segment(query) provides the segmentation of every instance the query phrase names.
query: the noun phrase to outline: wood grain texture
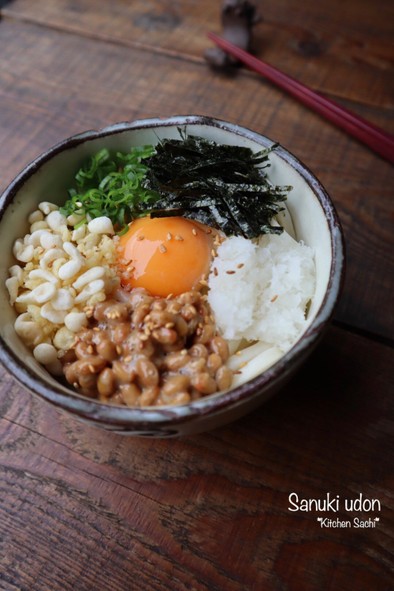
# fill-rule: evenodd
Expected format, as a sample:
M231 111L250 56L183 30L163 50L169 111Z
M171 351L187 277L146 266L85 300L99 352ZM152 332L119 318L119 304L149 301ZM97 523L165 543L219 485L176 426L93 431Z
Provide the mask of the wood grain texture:
M0 518L2 569L0 589L59 590L127 589L221 591L290 589L294 591L332 590L387 591L390 585L390 571L394 564L394 508L392 498L393 417L392 388L388 369L393 362L393 350L333 328L305 367L285 390L255 413L227 427L211 433L180 440L133 440L87 427L23 392L4 371L1 375L0 461L2 472ZM323 498L328 491L344 500L360 496L380 499L381 512L346 513L341 509L334 518L381 516L376 529L321 529L315 512L290 512L288 496L292 491L305 498ZM314 373L326 377L317 387ZM358 370L355 382L354 365Z
M118 121L146 117L193 113L211 115L250 127L280 142L310 167L320 179L335 203L345 230L348 257L347 278L343 295L336 316L340 321L390 339L394 333L394 320L391 303L387 296L394 274L394 236L393 219L389 214L392 203L392 167L367 149L257 77L240 71L235 78L224 77L212 71L203 64L69 34L18 21L6 19L0 22L0 43L3 58L0 63L0 131L2 139L0 146L0 189L4 188L26 163L58 141L72 134ZM359 113L384 127L389 120L390 111L359 105Z
M372 12L369 0L350 0L344 6L342 0L322 0L318 11L313 0L297 3L281 0L272 3L254 2L263 18L254 31L254 48L257 54L301 80L317 89L351 100L360 101L389 108L393 106L393 33L394 9L390 0L380 0ZM176 2L158 0L108 3L104 0L58 0L51 2L44 0L14 0L2 11L5 17L17 18L71 32L133 47L144 48L201 61L205 50L211 45L206 38L207 31L220 32L220 11L222 2L183 0Z

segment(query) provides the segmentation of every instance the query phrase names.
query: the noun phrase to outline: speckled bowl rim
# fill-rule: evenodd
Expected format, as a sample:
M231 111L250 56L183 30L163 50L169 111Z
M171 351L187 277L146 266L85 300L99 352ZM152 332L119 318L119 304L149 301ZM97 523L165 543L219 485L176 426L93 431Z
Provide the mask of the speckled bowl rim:
M0 336L0 360L10 373L23 385L31 391L54 405L88 420L121 428L125 427L143 429L169 427L237 407L247 399L260 395L262 391L282 382L304 356L317 342L330 320L341 291L344 277L345 250L343 233L335 207L323 186L310 170L298 159L286 149L280 146L274 152L297 171L315 194L325 214L330 233L332 258L328 286L322 303L313 321L307 330L288 352L266 371L242 385L222 394L218 394L180 406L170 406L154 408L131 408L107 405L77 394L71 395L66 394L55 386L48 387L28 366L22 363L4 340ZM0 220L17 193L30 177L45 163L61 152L76 147L84 142L114 135L120 132L148 128L192 125L201 125L215 127L251 140L265 147L271 146L274 142L267 137L242 126L218 119L199 115L181 115L167 118L152 118L121 122L96 130L91 130L69 137L50 148L28 164L10 184L3 193L0 200Z

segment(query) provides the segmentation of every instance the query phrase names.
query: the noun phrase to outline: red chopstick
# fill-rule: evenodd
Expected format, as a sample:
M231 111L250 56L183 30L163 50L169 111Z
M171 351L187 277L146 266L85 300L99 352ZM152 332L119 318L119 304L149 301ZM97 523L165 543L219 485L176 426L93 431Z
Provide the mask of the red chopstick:
M208 33L208 37L222 49L236 58L253 70L257 72L290 94L334 124L368 146L374 151L392 163L394 163L394 136L388 133L333 101L321 95L270 65L260 60L237 46L213 33Z

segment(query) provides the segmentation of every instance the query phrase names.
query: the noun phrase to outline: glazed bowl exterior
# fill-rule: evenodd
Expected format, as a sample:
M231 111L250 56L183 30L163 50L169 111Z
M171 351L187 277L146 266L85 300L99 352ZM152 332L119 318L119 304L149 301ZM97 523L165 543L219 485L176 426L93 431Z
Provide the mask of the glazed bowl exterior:
M13 264L12 247L16 238L23 237L28 230L27 217L41 201L51 201L60 205L67 199L67 192L75 173L86 158L104 147L126 152L133 145L154 144L164 138L179 138L179 127L190 134L202 136L217 142L250 147L255 151L272 146L273 140L247 129L224 121L196 115L161 118L119 123L99 130L89 131L69 138L53 147L30 163L15 179L4 192L0 201L0 246L2 254L0 269L0 304L2 312L0 331L0 359L9 372L32 393L61 409L91 424L122 434L149 437L167 437L192 434L209 430L233 421L259 406L276 392L294 373L314 348L328 324L339 296L344 273L344 243L340 224L332 202L319 181L298 159L281 146L270 155L271 167L268 174L274 183L293 186L286 203L298 238L314 249L316 265L316 293L313 306L309 313L309 324L305 332L288 352L271 367L248 382L225 393L213 395L185 405L150 408L132 408L109 405L82 396L60 383L36 362L30 350L25 347L14 331L15 312L11 306L5 284L9 267Z

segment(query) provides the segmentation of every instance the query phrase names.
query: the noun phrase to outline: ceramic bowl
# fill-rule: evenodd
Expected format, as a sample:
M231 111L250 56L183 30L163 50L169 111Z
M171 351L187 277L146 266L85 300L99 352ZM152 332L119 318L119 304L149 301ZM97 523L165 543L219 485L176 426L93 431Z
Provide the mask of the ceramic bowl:
M309 324L305 332L290 350L270 368L243 385L222 394L217 394L182 406L151 408L131 408L107 405L84 397L62 385L36 362L30 350L26 348L14 331L15 312L10 305L5 282L9 266L13 264L12 247L14 240L27 232L27 217L41 201L52 201L61 204L67 197L66 189L83 160L103 147L126 151L133 145L156 143L159 138L179 137L178 127L186 128L187 132L223 143L247 146L256 151L272 145L273 141L259 134L231 123L200 116L180 116L167 119L151 119L119 123L97 131L89 131L65 140L38 157L21 172L2 195L0 205L0 247L2 254L0 273L0 303L2 314L0 333L0 359L11 374L33 394L84 421L122 434L150 437L166 437L198 433L229 423L256 408L269 398L290 378L316 345L331 317L340 292L344 263L343 235L333 204L319 181L298 159L282 147L277 148L271 155L270 177L275 184L293 186L287 202L297 237L315 250L317 287L313 305L309 313Z

